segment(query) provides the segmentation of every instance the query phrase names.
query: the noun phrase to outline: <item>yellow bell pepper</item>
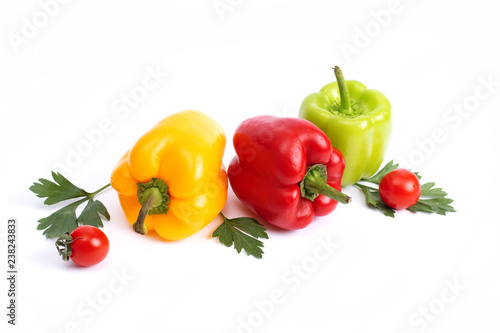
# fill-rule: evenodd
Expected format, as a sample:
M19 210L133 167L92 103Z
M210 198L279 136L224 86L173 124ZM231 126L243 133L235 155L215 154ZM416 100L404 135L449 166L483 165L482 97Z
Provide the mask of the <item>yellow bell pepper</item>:
M128 221L133 225L134 230L142 234L155 230L158 235L169 240L183 239L199 231L218 216L226 202L228 184L226 172L222 162L226 140L223 128L211 118L198 111L187 110L171 115L162 120L140 138L131 149L124 154L115 167L111 176L111 185L118 193L120 203Z

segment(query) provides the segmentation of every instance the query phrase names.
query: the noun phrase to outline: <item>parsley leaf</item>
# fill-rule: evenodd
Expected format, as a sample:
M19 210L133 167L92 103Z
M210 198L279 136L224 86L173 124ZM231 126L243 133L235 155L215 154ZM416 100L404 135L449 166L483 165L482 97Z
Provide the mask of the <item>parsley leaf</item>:
M406 209L413 212L438 213L436 214L445 215L449 212L457 212L450 204L454 201L451 199L446 197L447 193L440 188L432 188L436 184L433 182L429 182L421 185L421 194L419 199L416 204Z
M373 176L371 178L361 179L361 181L372 182L370 183L379 184L384 176L390 172L398 168L400 164L394 164L392 160L389 162L380 170Z
M90 198L87 205L83 210L77 220L78 224L83 225L91 225L97 227L103 227L103 224L99 214L106 218L109 222L110 216L106 208L101 201Z
M110 219L109 213L103 204L93 197L111 185L109 184L94 192L90 193L76 186L59 173L52 172L53 181L41 178L38 183L34 183L29 189L40 198L46 198L44 204L51 205L64 201L72 199L83 198L70 203L48 216L39 220L38 230L44 230L43 234L49 238L55 238L59 237L65 233L70 232L80 225L92 225L98 227L103 227L101 216L108 220ZM86 206L77 218L76 211L79 206L88 201Z
M47 217L40 219L37 228L39 230L44 230L43 234L48 238L53 238L58 237L62 235L67 232L70 232L78 226L76 215L76 208L87 199L82 199L66 206L58 210Z
M434 182L431 182L421 185L421 197L423 196L431 198L441 198L446 196L447 194L448 193L444 192L442 188L434 188L432 187L436 184Z
M56 183L46 179L42 178L38 180L41 183L34 183L29 189L36 194L40 198L47 198L44 202L44 204L50 205L73 198L84 197L89 195L89 193L80 188L75 186L59 173L52 172L52 176Z
M232 244L239 254L243 248L247 255L257 258L262 258L263 251L262 248L264 245L262 241L258 240L259 236L261 238L268 239L265 227L259 223L255 218L243 217L231 219L226 218L221 212L220 214L223 219L223 223L213 232L212 237L218 237L220 242L229 248Z
M366 197L366 203L370 206L378 209L386 216L393 217L394 219L395 210L384 203L380 197L379 193L377 189L356 183L355 186L362 190Z

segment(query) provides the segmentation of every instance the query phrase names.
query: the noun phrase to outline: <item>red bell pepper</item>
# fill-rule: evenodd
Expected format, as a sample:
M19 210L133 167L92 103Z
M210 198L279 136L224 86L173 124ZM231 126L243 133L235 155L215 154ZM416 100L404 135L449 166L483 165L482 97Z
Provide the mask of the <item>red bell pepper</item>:
M228 168L228 175L233 191L240 200L266 222L275 226L288 230L301 229L310 224L315 216L322 216L331 213L339 202L348 203L352 199L340 191L342 175L345 167L345 162L341 152L332 146L328 137L314 124L306 120L298 118L281 118L269 116L257 116L249 119L240 124L235 133L233 141L237 156L233 158Z

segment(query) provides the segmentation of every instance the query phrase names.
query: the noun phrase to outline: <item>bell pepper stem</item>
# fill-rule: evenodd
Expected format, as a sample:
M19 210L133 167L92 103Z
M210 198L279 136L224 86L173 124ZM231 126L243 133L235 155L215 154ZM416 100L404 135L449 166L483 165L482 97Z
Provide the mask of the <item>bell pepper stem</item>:
M352 114L351 103L345 79L344 80L343 74L341 70L338 66L334 66L334 73L336 77L336 80L338 85L340 97L340 109L339 111L343 114L347 115L351 115Z
M152 205L155 200L153 196L150 196L150 197L142 206L139 212L139 213L138 217L136 221L133 225L133 230L138 233L143 235L147 234L148 230L146 226L145 225L145 219Z
M304 197L312 201L320 194L328 197L341 203L346 204L351 202L351 197L345 194L330 186L326 182L326 166L321 164L317 164L310 167L300 184L301 194Z
M169 197L168 192L168 187L163 180L156 178L152 178L152 180L146 183L138 183L138 199L142 206L139 212L137 220L132 226L134 231L143 235L147 234L148 230L145 224L146 215L161 214L166 214L168 210Z

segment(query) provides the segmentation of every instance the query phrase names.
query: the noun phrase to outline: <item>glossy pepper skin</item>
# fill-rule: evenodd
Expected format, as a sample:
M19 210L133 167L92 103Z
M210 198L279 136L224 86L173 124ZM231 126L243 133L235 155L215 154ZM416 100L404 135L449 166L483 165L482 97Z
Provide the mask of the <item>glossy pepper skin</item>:
M327 215L334 210L338 202L319 193L329 194L344 202L349 202L350 198L340 192L340 183L345 164L341 153L332 146L327 136L316 126L310 122L299 118L280 118L269 116L259 116L243 121L236 130L233 140L234 147L237 155L232 160L228 168L228 175L233 191L239 199L265 221L282 229L301 229L310 224L315 216ZM313 168L323 169L326 173L321 176L321 171L312 173ZM306 178L313 181L302 181Z
M352 185L362 178L369 177L376 173L383 161L390 139L392 128L392 121L391 116L392 110L390 102L381 92L371 89L367 89L365 85L358 81L352 80L345 81L339 68L335 66L335 73L337 80L324 86L319 92L313 93L306 97L300 107L299 116L312 122L327 134L333 146L341 151L346 161L346 168L341 182L342 186Z
M219 124L201 112L188 110L171 115L162 120L140 138L130 150L126 152L117 164L111 176L111 185L117 191L121 205L127 219L137 232L144 234L154 229L161 237L170 240L183 239L197 232L216 218L226 202L228 185L226 172L222 162L225 146L225 132ZM142 225L139 221L141 214L144 221Z

